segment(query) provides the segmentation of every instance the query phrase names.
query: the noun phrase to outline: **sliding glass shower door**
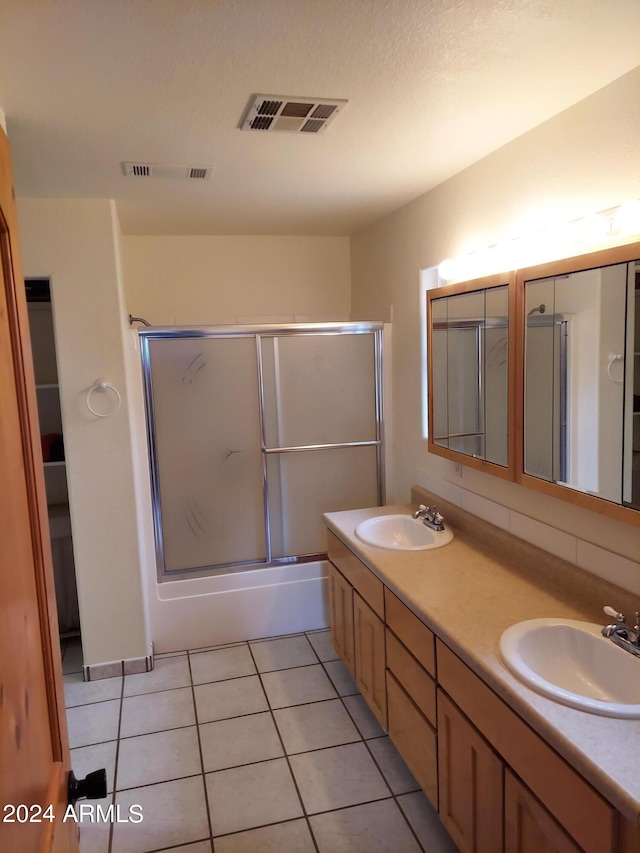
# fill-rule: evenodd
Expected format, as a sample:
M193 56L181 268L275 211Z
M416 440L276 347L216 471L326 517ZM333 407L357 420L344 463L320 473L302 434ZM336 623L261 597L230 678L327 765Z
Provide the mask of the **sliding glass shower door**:
M317 556L326 550L321 513L383 503L381 364L381 327L377 324L324 324L316 326L159 330L141 330L141 335L153 492L154 517L159 576L268 564Z

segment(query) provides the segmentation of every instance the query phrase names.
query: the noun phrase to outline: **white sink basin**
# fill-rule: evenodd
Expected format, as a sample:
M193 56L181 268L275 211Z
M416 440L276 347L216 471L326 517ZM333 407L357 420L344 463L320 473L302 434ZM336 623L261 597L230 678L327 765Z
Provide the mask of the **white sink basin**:
M394 514L374 517L360 523L355 530L355 535L367 544L386 549L410 551L433 549L447 545L453 538L453 532L447 528L442 531L435 531L423 524L421 520L413 518L409 515Z
M578 621L547 618L521 622L506 630L500 639L500 652L505 663L514 674L532 688L558 702L598 715L623 718L640 718L640 659L613 644L611 640L601 636L601 625Z

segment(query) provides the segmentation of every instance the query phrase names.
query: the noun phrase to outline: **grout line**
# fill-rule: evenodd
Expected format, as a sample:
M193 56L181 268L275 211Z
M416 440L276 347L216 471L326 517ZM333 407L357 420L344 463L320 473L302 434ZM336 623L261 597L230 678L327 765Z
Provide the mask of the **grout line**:
M117 793L119 794L130 791L142 788L150 788L176 781L182 781L186 779L195 778L204 775L200 772L195 772L184 775L173 777L152 782L146 782L139 785L129 786L125 788L118 789Z
M124 682L124 676L122 680L120 698L120 706L118 720L118 725L116 737L116 750L114 762L114 773L112 785L112 797L111 801L114 805L116 800L118 765L120 750L120 736L122 724L123 704ZM110 823L109 835L107 853L111 853L113 844L114 826L114 822Z
M174 845L169 847L155 848L149 851L145 851L145 853L164 853L164 851L175 851L176 849L185 851L188 853L189 847L192 847L197 844L201 844L208 841L211 845L212 839L209 835L209 837L187 842L183 846L181 843L177 849Z
M270 715L283 751L284 757L286 761L290 776L293 782L299 801L316 853L320 853L318 845L310 823L306 808L294 773L291 764L289 757L270 702L262 680L262 674L259 673L260 683L268 705ZM251 646L249 647L255 665L255 660Z
M213 847L213 840L212 823L210 809L208 793L205 773L199 722L195 691L191 669L191 663L189 653L187 658L189 669L196 730L201 769L201 775L204 792L205 804L212 849Z

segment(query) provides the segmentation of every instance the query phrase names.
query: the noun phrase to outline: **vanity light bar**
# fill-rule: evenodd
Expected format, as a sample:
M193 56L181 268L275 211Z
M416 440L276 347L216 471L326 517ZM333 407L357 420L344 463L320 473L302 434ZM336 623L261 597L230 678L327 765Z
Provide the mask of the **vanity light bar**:
M439 277L446 282L462 281L569 256L579 248L584 251L585 246L598 247L612 238L624 240L640 233L640 199L632 199L617 207L589 215L521 237L515 238L457 258L443 260L438 267Z

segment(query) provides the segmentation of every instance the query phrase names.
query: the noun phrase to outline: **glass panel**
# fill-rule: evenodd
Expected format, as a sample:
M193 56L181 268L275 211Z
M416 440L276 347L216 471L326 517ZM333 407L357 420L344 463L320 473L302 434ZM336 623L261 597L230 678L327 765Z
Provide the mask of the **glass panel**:
M623 499L625 504L640 510L640 263L634 262L628 265L626 348L624 451L624 488Z
M617 503L622 502L622 470L625 381L625 312L627 265L621 264L525 283L525 307L527 319L525 350L525 468L526 472Z
M449 448L479 458L484 458L483 424L484 420L481 369L482 363L485 292L477 291L450 297L448 301L448 339L447 362Z
M433 424L433 442L444 447L449 447L448 436L447 367L447 331L446 327L448 298L440 298L431 300L432 334L432 386L429 390L432 400Z
M150 353L165 570L170 571L265 559L263 487L255 338L187 339L150 340Z
M376 440L374 334L340 334L336 335L293 335L262 339L266 445L270 447L285 447L372 440Z
M508 354L509 350L508 325L508 286L487 289L485 298L486 310L484 337L484 356L485 360L484 373L485 450L485 460L506 467L508 463Z
M558 415L554 394L554 362L554 288L553 279L525 283L525 311L526 321L525 344L525 473L551 481L553 477L554 417Z
M322 521L322 513L375 506L378 505L377 476L377 456L375 447L352 448L273 454L267 456L269 490L271 513L272 554L273 558L326 552L326 530Z

